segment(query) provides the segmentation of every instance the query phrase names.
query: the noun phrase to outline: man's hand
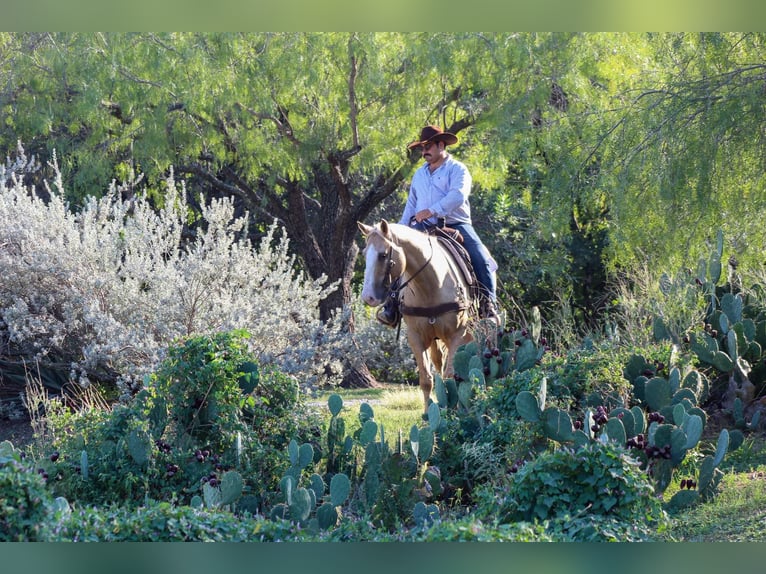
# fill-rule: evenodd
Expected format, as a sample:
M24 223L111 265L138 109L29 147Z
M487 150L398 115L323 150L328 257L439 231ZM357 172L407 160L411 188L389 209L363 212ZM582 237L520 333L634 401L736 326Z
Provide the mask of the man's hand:
M433 215L432 211L429 209L425 209L416 213L415 216L416 221L419 223L428 219L432 217Z

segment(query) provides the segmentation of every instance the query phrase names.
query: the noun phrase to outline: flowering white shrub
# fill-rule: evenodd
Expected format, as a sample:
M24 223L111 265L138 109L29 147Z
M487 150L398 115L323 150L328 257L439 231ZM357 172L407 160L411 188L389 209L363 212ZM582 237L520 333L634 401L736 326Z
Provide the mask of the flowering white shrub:
M33 154L32 158L28 158L20 140L17 144L15 157L6 156L6 165L0 164L0 180L6 184L10 184L14 178L21 179L24 174L30 174L39 171L41 166Z
M77 214L72 212L64 200L61 178L54 156L51 166L56 174L48 203L43 201L16 177L0 177L0 343L14 346L23 355L70 366L72 378L86 384L89 377L116 381L124 392L135 391L162 358L163 351L178 338L240 328L251 332L253 350L263 362L272 362L309 385L340 373L340 359L354 354L347 351L350 339L340 327L342 317L326 325L319 320L318 303L338 286L324 278L313 281L297 270L295 258L289 255L287 237L274 223L257 247L246 239L246 218L235 218L232 201L218 200L205 207L194 239L185 236L185 223L190 216L184 187L167 178L164 207L157 212L143 195L123 201L120 187L114 183L102 198L91 197Z

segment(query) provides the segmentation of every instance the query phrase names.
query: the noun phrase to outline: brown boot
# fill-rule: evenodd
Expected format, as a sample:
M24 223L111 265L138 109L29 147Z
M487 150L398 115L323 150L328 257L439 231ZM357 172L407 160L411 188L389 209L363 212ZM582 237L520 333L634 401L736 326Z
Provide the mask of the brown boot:
M493 319L499 326L501 321L495 305L491 300L485 300L482 305L480 311L480 319Z
M401 318L398 307L398 301L390 296L384 304L377 310L376 317L379 322L390 327L396 327Z

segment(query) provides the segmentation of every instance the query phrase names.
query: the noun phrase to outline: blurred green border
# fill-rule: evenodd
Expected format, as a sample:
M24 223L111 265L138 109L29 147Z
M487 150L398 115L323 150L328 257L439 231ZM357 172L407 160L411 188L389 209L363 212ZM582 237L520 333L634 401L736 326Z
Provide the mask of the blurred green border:
M133 0L127 3L98 0L4 0L0 9L0 31L462 31L758 31L766 27L766 3L753 0L629 0L484 0L428 2L393 0L383 2L332 0L217 0L209 3L198 0ZM705 574L762 571L766 547L758 544L462 544L179 544L4 544L0 544L1 572L16 573L96 574L151 573L194 574L259 572L329 574L358 571L368 574L389 574L427 572L451 572L571 574L618 571L623 574L679 570Z
M452 0L435 1L397 0L380 1L358 0L221 0L212 2L200 0L138 0L112 2L105 0L4 0L0 9L0 29L4 31L347 31L692 31L754 31L765 27L766 3L759 0L474 0L467 2Z
M371 543L205 544L200 543L144 544L23 544L0 544L4 572L14 573L51 572L58 574L147 574L157 572L177 574L299 572L310 574L334 574L342 572L363 572L367 574L480 572L484 574L583 574L597 572L619 572L623 574L644 574L648 571L724 574L736 568L740 572L763 572L764 546L757 544L699 544L691 543L669 544L573 544L526 543L518 544L445 543L431 544Z

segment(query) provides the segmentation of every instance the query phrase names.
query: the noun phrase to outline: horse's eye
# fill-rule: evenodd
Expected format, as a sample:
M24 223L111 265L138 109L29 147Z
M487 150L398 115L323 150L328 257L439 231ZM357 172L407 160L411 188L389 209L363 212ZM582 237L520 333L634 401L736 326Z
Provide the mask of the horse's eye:
M382 253L378 253L378 259L382 261L383 261L388 258L388 252L380 252Z

